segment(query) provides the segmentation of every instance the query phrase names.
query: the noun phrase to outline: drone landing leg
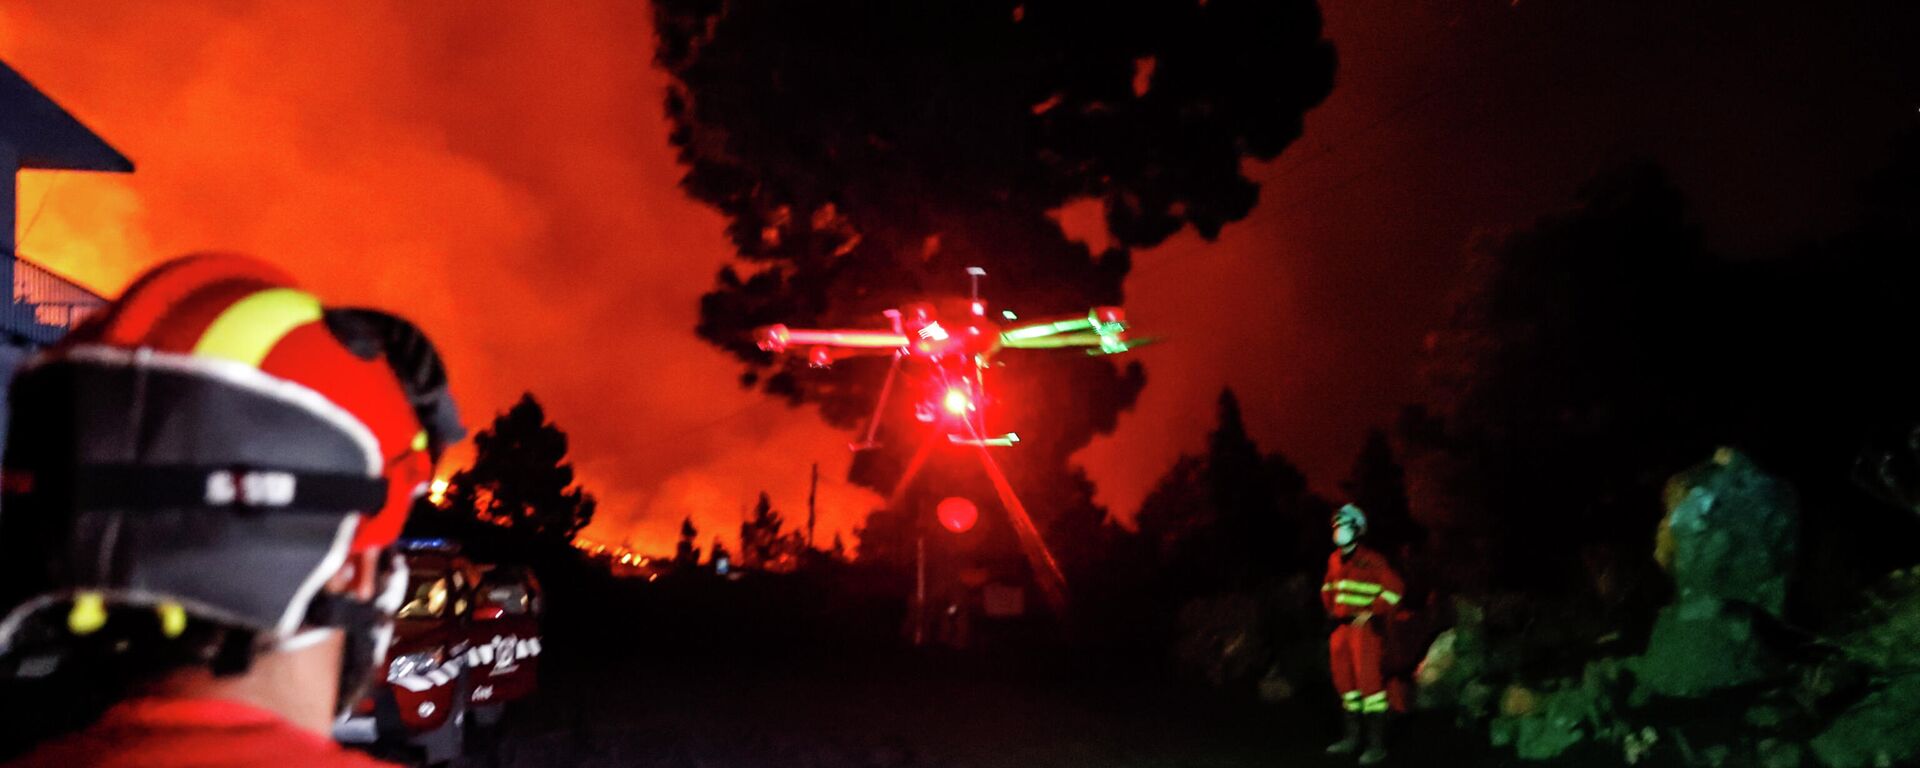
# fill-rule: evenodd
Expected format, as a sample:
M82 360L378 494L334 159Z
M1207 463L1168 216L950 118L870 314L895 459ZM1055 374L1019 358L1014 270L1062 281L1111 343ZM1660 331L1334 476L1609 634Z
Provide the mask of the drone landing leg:
M1057 561L1041 537L1028 512L984 445L978 445L978 455L1013 523L1019 538L1035 571L1036 579L1049 606L1058 617L1066 618L1067 598L1065 579Z
M865 438L862 442L850 445L850 449L855 451L868 450L878 446L875 440L882 415L894 381L901 364L902 353L895 352L874 409L870 417L869 425Z

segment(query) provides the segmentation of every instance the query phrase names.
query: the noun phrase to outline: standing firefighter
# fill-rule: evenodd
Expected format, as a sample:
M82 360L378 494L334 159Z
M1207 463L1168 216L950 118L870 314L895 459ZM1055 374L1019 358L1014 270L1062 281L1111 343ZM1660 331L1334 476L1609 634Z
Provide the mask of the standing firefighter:
M328 728L382 660L407 574L392 547L411 505L430 483L434 457L461 434L440 361L425 336L405 321L375 311L328 308L273 266L237 257L195 256L168 263L143 276L119 299L30 363L14 381L0 520L0 600L13 607L0 624L0 677L17 690L36 690L43 726L86 728L38 746L20 766L276 766L315 768L382 765L331 743Z
M1332 677L1345 709L1344 738L1328 747L1328 754L1346 755L1360 749L1364 729L1365 747L1358 760L1361 765L1374 765L1386 759L1385 728L1389 704L1382 667L1386 618L1399 604L1403 590L1402 581L1380 554L1358 543L1367 531L1366 515L1351 503L1340 508L1332 518L1333 540L1338 550L1330 556L1321 596L1331 621L1330 656Z

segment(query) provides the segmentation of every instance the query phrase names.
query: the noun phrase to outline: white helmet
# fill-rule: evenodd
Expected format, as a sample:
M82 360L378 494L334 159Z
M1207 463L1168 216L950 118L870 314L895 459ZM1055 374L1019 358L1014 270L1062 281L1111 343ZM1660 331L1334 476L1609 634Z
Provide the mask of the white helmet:
M1365 534L1368 527L1367 519L1363 510L1352 504L1346 504L1337 510L1332 517L1331 522L1332 527L1336 528L1347 526L1354 528L1356 536Z

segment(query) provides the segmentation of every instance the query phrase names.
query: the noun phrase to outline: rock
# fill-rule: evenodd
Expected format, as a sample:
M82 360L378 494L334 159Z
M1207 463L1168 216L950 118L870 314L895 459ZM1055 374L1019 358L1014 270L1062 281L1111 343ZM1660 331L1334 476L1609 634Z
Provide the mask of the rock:
M1759 704L1748 709L1744 717L1744 721L1747 725L1757 729L1768 730L1777 728L1786 721L1788 714L1779 706L1767 704Z
M1798 743L1781 739L1770 738L1761 740L1756 748L1759 768L1800 768L1804 762L1803 749Z
M1670 541L1669 568L1682 603L1692 597L1750 603L1779 618L1783 609L1796 550L1799 515L1795 495L1788 484L1764 473L1743 455L1729 448L1720 448L1710 461L1672 477L1667 488L1668 513L1662 524L1662 538ZM1656 557L1662 556L1662 545L1656 545Z
M1920 637L1920 569L1895 570L1867 593L1867 606L1855 620L1856 628L1840 639L1839 643L1846 648L1848 657L1880 669L1902 669L1920 667L1920 644L1914 641Z
M1548 760L1558 757L1569 749L1601 734L1618 731L1610 716L1612 710L1608 692L1582 682L1575 686L1570 679L1553 684L1554 690L1544 692L1518 685L1510 686L1502 697L1501 714L1490 723L1489 737L1493 746L1512 746L1518 757L1527 760Z
M1809 743L1815 755L1830 768L1869 768L1886 765L1907 765L1920 758L1920 729L1913 726L1920 718L1920 674L1908 674L1890 679L1884 687L1870 694L1838 717Z
M1574 746L1586 740L1589 734L1585 715L1587 710L1584 693L1579 687L1554 692L1535 704L1537 714L1520 719L1514 741L1515 755L1526 760L1547 760L1557 757Z
M1258 693L1261 700L1269 702L1279 702L1286 701L1292 698L1295 692L1295 685L1285 677L1270 670L1268 675L1259 682Z
M1500 711L1503 716L1512 717L1523 717L1535 713L1540 704L1538 697L1528 688L1518 685L1511 685L1501 695Z
M1495 747L1509 747L1514 743L1521 719L1512 717L1497 717L1489 725L1489 743Z
M1661 609L1645 653L1627 662L1640 686L1638 699L1644 700L1646 694L1673 697L1698 697L1718 690L1763 680L1777 668L1776 660L1755 637L1751 614L1730 610L1719 601L1708 598L1696 598Z
M1871 667L1841 656L1799 667L1795 686L1788 693L1800 709L1817 718L1832 718L1857 701L1871 686Z
M1622 720L1620 714L1631 686L1631 678L1622 659L1602 658L1589 663L1585 669L1578 688L1584 708L1583 714L1594 738L1612 742L1620 741L1629 734L1630 726Z
M1484 718L1491 714L1495 702L1496 690L1492 684L1483 680L1474 680L1461 687L1460 707L1467 716L1476 719Z
M1463 601L1457 610L1459 618L1457 625L1438 634L1415 669L1416 703L1423 709L1471 708L1492 703L1493 691L1486 691L1484 696L1468 689L1472 684L1489 676L1489 650L1485 640L1479 607ZM1477 716L1486 714L1483 708Z
M1624 761L1629 765L1636 765L1650 754L1658 743L1659 739L1658 732L1650 726L1627 733L1622 740L1623 753Z
M1448 679L1457 662L1454 648L1456 639L1456 632L1452 628L1441 632L1430 646L1426 655L1416 669L1415 681L1424 688L1437 685Z
M1797 544L1798 512L1793 490L1784 482L1765 474L1737 451L1721 447L1709 462L1676 475L1667 485L1667 512L1654 553L1674 578L1676 601L1659 612L1645 653L1626 664L1640 682L1634 698L1643 701L1650 696L1694 697L1763 679L1779 669L1778 661L1755 632L1757 619L1781 616Z
M1182 607L1178 617L1177 636L1173 651L1177 665L1191 675L1219 688L1254 685L1264 675L1272 650L1263 629L1263 616L1260 601L1252 595L1234 593L1195 598Z

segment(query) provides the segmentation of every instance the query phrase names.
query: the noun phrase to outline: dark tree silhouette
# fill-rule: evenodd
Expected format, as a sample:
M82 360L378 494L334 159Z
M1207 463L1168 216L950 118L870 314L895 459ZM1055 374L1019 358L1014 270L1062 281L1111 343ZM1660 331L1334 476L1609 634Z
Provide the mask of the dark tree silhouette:
M1603 175L1583 189L1578 207L1477 247L1451 321L1431 335L1424 374L1429 398L1405 413L1400 426L1415 514L1449 549L1435 560L1473 567L1490 562L1494 579L1507 586L1551 590L1580 580L1597 547L1613 549L1612 557L1644 558L1662 509L1660 490L1667 477L1727 443L1797 484L1807 509L1808 559L1820 579L1864 578L1914 558L1912 523L1869 508L1849 480L1855 455L1876 430L1901 429L1920 415L1920 376L1900 352L1913 341L1910 300L1920 283L1913 200L1920 199L1920 140L1909 136L1902 156L1870 186L1860 226L1838 236L1770 258L1721 258L1707 251L1678 191L1656 167L1635 164Z
M740 564L749 567L761 566L774 560L779 556L782 542L784 521L782 514L772 509L769 496L762 491L748 519L740 525Z
M1657 492L1667 475L1706 454L1715 439L1712 352L1695 334L1708 326L1714 261L1704 249L1678 190L1654 166L1632 165L1598 178L1582 191L1578 209L1542 219L1533 228L1477 244L1450 323L1430 336L1424 371L1430 401L1403 418L1424 523L1458 533L1448 541L1488 548L1496 579L1510 585L1552 588L1579 580L1579 550L1594 543L1638 547L1661 513ZM1486 561L1461 552L1450 559L1465 565Z
M1182 455L1144 500L1137 522L1140 535L1152 552L1174 597L1186 597L1228 590L1256 588L1279 577L1316 571L1330 547L1324 534L1328 505L1309 492L1304 475L1280 454L1263 454L1246 433L1237 400L1230 390L1222 392L1218 405L1218 423L1210 438L1206 455Z
M592 520L596 505L594 497L576 484L572 465L568 460L568 441L564 432L548 420L540 405L529 392L474 437L476 452L472 466L455 474L449 481L448 509L457 516L476 518L545 543L567 543Z
M1412 518L1406 491L1404 469L1396 458L1388 436L1384 430L1374 429L1368 431L1365 441L1353 464L1349 477L1340 484L1349 501L1364 510L1368 517L1370 531L1368 536L1373 547L1392 556L1422 537L1419 526Z
M908 567L913 553L912 544L914 532L908 516L904 511L877 509L869 513L862 524L855 527L854 531L857 547L854 554L857 562L879 566L898 571Z
M854 359L825 374L785 366L754 348L748 331L759 324L873 325L888 306L963 292L965 266L985 267L995 304L1031 317L1119 302L1132 248L1157 244L1189 224L1207 239L1252 210L1258 190L1240 171L1244 159L1272 159L1300 134L1302 115L1329 92L1335 59L1312 0L1226 0L1127 4L946 0L906 3L662 0L655 4L660 63L672 77L667 104L690 195L721 210L746 269L725 268L702 304L697 333L745 362L744 383L817 408L830 424L857 427L876 399L886 362ZM1106 521L1068 457L1114 423L1145 383L1141 369L1083 355L1023 355L995 381L997 430L1017 430L1024 440L1007 469L1046 531L1086 531ZM887 449L861 455L852 479L876 489L889 490L918 431L902 403L883 422ZM1066 237L1050 212L1079 199L1099 202L1114 246L1098 254Z
M687 516L683 520L676 548L674 561L677 567L690 568L698 565L700 558L700 551L695 543L699 534L698 530L692 522L691 517Z
M740 566L788 572L799 567L807 550L804 531L784 531L785 522L783 515L772 508L769 496L762 491L748 519L742 522L740 529Z

